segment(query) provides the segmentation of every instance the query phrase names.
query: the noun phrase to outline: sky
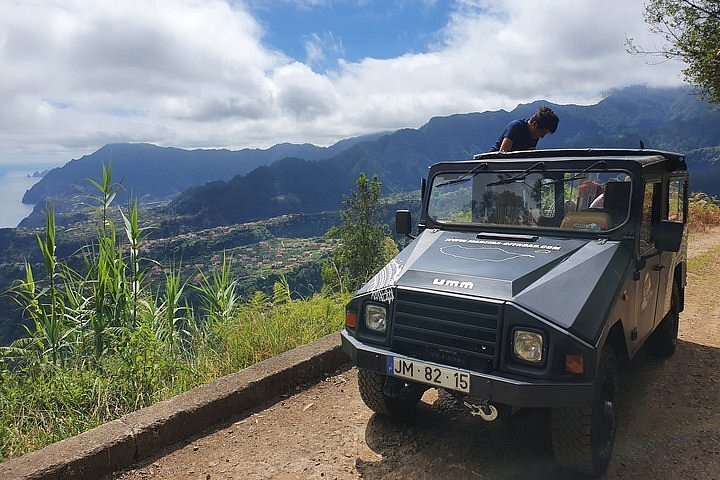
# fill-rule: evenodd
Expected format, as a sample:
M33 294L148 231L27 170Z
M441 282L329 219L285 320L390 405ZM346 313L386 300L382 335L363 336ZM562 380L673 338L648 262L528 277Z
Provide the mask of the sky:
M626 52L626 39L631 37L651 51L661 40L650 35L643 19L643 0L396 0L1 0L0 9L0 166L60 165L114 142L143 142L185 148L265 148L281 142L329 144L348 137L403 128L418 128L435 116L512 108L539 99L561 104L594 104L614 88L639 84L666 88L682 84L681 64L633 56Z

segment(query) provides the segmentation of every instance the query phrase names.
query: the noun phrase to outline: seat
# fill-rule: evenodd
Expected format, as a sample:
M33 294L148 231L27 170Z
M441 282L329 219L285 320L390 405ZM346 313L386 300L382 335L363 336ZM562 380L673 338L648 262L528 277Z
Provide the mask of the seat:
M604 201L603 208L609 213L614 224L621 224L626 218L628 213L630 201L631 182L627 181L622 182L618 181L610 181L605 185Z
M575 230L592 231L607 230L613 227L611 217L607 212L597 211L572 211L565 214L560 228Z

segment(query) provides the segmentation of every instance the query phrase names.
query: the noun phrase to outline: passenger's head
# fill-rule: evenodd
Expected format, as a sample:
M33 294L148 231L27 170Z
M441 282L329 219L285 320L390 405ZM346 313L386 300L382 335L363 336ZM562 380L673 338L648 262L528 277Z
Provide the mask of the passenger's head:
M536 131L534 136L537 138L542 138L547 134L556 132L559 121L558 116L549 108L545 106L541 106L535 114L530 118L528 122Z

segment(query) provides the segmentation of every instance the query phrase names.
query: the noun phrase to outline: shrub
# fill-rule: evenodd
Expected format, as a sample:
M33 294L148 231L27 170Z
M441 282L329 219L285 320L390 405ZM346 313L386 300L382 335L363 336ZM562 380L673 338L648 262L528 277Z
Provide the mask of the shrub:
M690 197L688 206L689 212L689 230L692 232L703 232L720 224L720 201L715 197L706 195L705 193L699 192L694 194Z

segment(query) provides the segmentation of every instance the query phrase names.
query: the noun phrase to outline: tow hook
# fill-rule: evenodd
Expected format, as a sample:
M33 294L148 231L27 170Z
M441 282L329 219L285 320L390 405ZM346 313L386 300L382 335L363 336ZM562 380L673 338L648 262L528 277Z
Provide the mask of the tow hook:
M496 407L488 402L484 401L478 405L476 404L472 404L466 401L463 401L464 406L470 409L472 416L480 416L484 420L490 422L495 420L498 416L498 411Z

